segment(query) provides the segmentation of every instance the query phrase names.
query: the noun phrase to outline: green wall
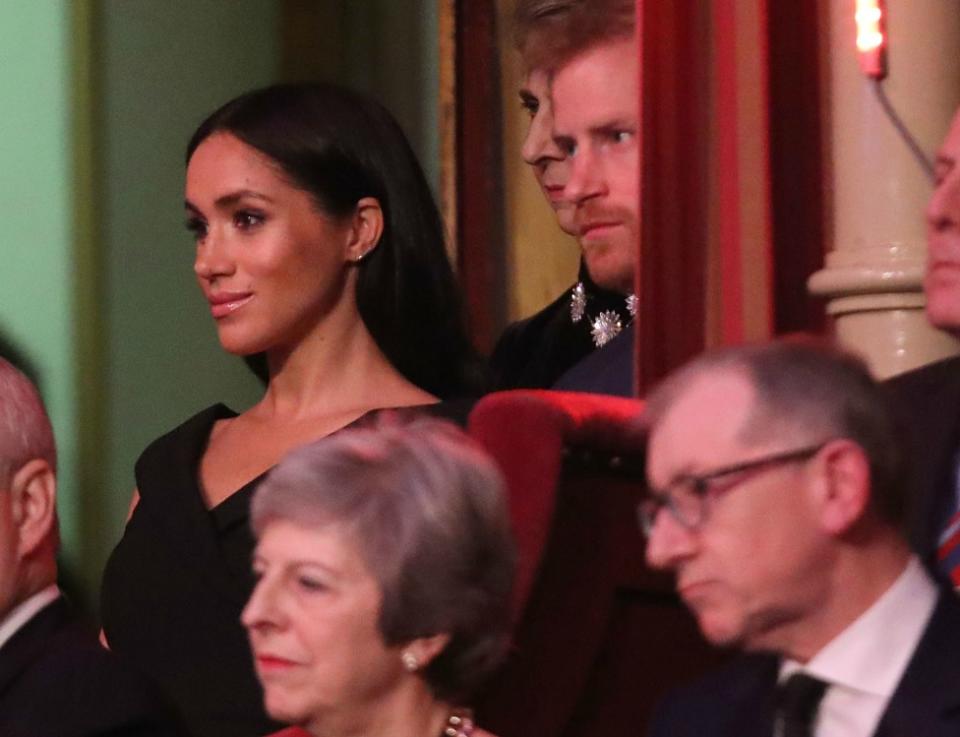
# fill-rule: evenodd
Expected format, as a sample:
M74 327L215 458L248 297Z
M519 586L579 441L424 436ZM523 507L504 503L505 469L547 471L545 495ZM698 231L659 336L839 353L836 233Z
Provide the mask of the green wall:
M35 364L56 431L60 452L60 509L64 561L81 602L94 608L102 565L121 534L133 485L133 463L146 444L210 403L223 401L240 410L255 400L261 388L239 359L223 354L192 274L193 245L183 226L183 153L189 135L205 115L238 92L296 75L280 69L283 50L282 15L292 6L277 0L14 0L0 27L0 97L4 102L0 157L0 208L5 224L0 241L0 337L12 341ZM324 75L375 95L392 109L410 136L434 184L438 180L436 6L432 0L330 0L329 14L340 18L337 36L321 26L312 31L337 60Z
M0 216L3 226L0 237L0 331L25 354L36 367L46 403L60 442L61 506L64 545L69 549L76 547L79 531L76 526L78 503L75 483L77 420L73 365L75 351L73 301L75 295L73 279L71 164L70 151L70 51L68 41L70 21L65 0L22 0L6 10L0 28L0 131Z
M198 123L223 102L248 89L274 81L277 55L276 4L271 0L109 0L100 5L96 39L98 78L99 220L103 255L104 295L102 319L106 336L103 439L106 474L102 527L87 532L100 543L87 551L85 565L94 575L119 536L134 484L133 462L148 443L204 407L220 400L242 410L258 396L258 384L240 360L220 350L212 320L196 285L192 269L194 244L184 228L183 193L184 147Z
M436 192L439 188L439 108L437 102L439 92L438 33L438 3L434 0L344 0L343 51L338 81L376 97L394 114L404 129Z

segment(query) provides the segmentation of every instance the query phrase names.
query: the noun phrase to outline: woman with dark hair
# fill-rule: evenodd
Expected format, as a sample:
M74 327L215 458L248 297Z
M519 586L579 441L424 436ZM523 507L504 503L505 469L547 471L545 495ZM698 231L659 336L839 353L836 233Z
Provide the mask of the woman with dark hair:
M445 252L442 225L421 169L394 119L377 103L334 86L286 84L248 93L224 105L200 125L187 149L186 204L188 227L196 237L195 273L216 324L219 340L227 351L250 358L267 385L263 399L240 415L222 405L211 406L150 445L137 461L135 502L123 537L108 562L101 591L105 640L113 650L135 661L164 687L194 732L205 737L261 735L276 727L266 718L239 615L252 587L248 564L254 543L248 529L249 499L265 474L289 450L332 433L381 408L424 407L426 412L450 412L437 401L471 393L477 366L464 330L457 289Z
M254 497L252 519L258 542L252 563L258 582L243 614L268 712L278 719L299 725L318 737L361 735L400 737L490 737L474 726L467 705L471 695L503 658L508 642L515 553L500 475L491 459L450 423L422 416L405 425L388 418L372 427L351 429L294 451L273 470Z

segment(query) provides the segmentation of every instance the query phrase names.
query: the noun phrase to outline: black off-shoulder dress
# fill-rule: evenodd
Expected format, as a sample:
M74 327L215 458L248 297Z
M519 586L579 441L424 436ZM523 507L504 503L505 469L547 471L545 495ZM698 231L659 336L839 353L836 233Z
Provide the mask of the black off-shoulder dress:
M138 459L135 470L140 499L121 540L108 560L101 589L101 616L110 648L134 663L155 680L179 708L191 732L199 737L254 737L282 728L266 716L240 615L254 583L249 567L254 542L248 523L249 503L263 476L253 480L208 511L199 486L199 464L215 421L237 415L220 403L202 411L151 444Z
M207 510L198 482L199 464L215 421L237 416L230 408L219 403L202 411L148 446L136 463L135 474L140 500L106 566L101 591L101 615L109 646L154 679L181 711L188 728L198 737L256 737L282 728L267 718L240 616L254 583L249 567L254 543L248 520L251 497L266 474L252 480L213 509ZM402 410L433 415L463 423L473 401L465 400Z

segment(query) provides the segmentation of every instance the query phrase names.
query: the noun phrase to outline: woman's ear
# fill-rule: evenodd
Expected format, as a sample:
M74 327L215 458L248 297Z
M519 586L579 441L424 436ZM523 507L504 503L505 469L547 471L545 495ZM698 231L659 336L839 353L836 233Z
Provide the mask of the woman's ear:
M46 461L41 459L33 459L25 464L14 473L11 479L8 492L11 496L12 514L19 540L18 545L18 552L21 558L31 555L54 534L56 523L56 483L54 471Z
M404 663L416 663L414 668L407 667L411 670L420 670L426 667L440 654L450 641L450 635L446 633L442 633L434 635L418 638L409 642L402 648Z
M863 518L870 503L871 491L871 478L869 462L865 452L859 445L851 441L843 439L829 442L820 452L820 462L822 466L822 485L818 494L820 523L825 532L836 535L843 535Z
M359 263L378 246L383 232L384 225L382 209L378 200L372 197L364 197L359 200L352 216L350 232L346 252L346 260L355 263Z

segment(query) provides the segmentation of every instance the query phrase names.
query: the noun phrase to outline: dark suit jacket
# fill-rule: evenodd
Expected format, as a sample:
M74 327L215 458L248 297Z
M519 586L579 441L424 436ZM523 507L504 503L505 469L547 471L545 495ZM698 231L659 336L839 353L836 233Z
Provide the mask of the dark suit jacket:
M893 378L884 385L893 401L907 432L915 483L909 494L906 534L917 553L929 564L934 563L939 535L951 515L954 501L954 458L960 446L960 356L926 366Z
M951 591L943 590L930 621L873 737L955 737L960 734L960 603ZM779 658L769 655L747 655L737 660L729 667L700 681L687 689L677 693L662 704L650 731L651 737L769 737L772 733L774 691L779 667Z
M593 393L625 397L634 397L634 327L632 323L625 328L623 332L600 349L594 350L563 374L553 386L555 390Z
M585 317L580 323L573 323L570 314L572 286L553 302L535 315L507 326L494 348L490 361L491 391L525 388L548 389L567 371L597 350L593 342L589 317L609 309L623 313L625 306L625 295L603 289L593 284L585 267L581 265L579 276L589 295ZM566 387L570 390L592 391L588 388ZM613 341L601 350L608 350L613 345Z
M61 598L44 608L16 633L0 650L0 736L9 737L178 737L184 736L151 688L98 643L95 636L72 617L65 601Z

